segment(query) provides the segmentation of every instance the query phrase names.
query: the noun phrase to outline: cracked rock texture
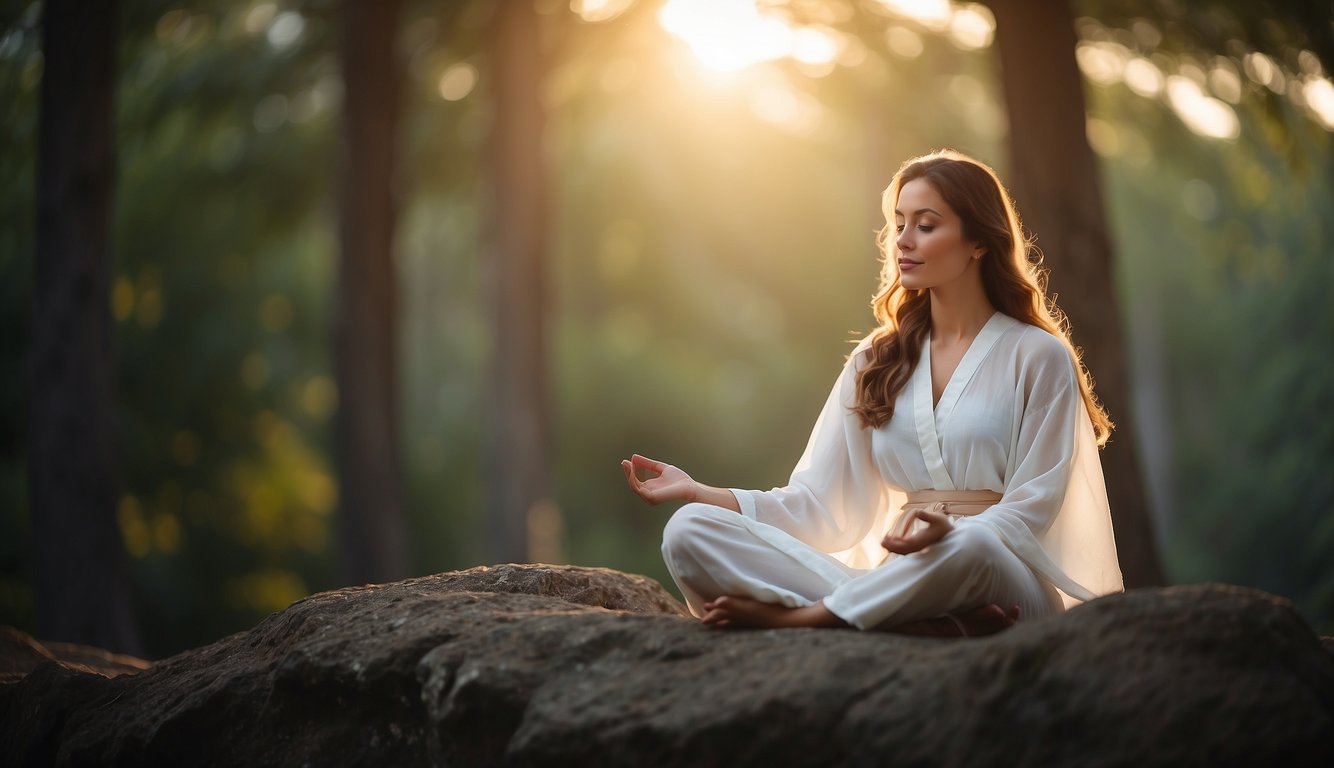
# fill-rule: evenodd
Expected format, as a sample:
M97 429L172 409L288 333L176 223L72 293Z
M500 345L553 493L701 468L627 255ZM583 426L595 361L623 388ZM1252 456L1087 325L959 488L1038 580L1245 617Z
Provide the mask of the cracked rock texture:
M0 636L0 752L15 765L231 765L652 766L900 765L1334 765L1334 658L1287 601L1259 591L1216 585L1148 589L1099 599L1058 617L1027 622L992 638L952 640L838 630L718 631L698 625L655 581L614 571L564 566L504 565L316 594L272 615L253 629L153 664L124 659L104 668L53 652L12 629Z

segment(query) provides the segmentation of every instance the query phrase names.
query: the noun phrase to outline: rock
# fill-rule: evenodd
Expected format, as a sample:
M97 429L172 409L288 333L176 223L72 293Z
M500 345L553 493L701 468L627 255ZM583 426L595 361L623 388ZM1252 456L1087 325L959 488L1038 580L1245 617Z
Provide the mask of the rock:
M1283 764L1334 765L1334 661L1288 602L1259 591L1216 585L1149 589L1101 598L1058 617L1030 621L990 638L945 640L839 630L720 631L684 618L681 606L650 580L605 570L543 566L503 566L317 594L265 619L253 629L157 663L137 675L106 678L43 662L19 682L0 686L0 749L20 764L227 765L282 764L677 766L744 765Z
M151 662L128 655L118 654L90 646L71 643L48 641L43 643L11 627L0 626L0 683L14 682L25 676L37 666L47 662L54 662L75 671L97 674L106 677L137 673L151 666Z
M514 593L551 597L577 604L638 613L658 613L686 617L690 615L685 606L667 593L657 582L644 576L624 573L610 569L567 566L505 564L496 566L486 566L414 579L402 583L448 592Z

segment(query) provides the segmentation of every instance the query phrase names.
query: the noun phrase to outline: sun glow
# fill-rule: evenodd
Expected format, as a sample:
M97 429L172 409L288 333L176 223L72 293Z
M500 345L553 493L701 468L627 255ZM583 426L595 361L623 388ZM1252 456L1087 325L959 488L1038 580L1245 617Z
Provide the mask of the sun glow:
M820 25L792 26L785 17L761 9L754 0L669 0L659 11L658 16L661 26L688 46L697 60L706 68L719 72L735 72L760 63L790 58L810 74L817 76L828 74L850 49L845 35L832 28Z
M942 32L949 28L952 16L951 0L877 0L888 11L899 16L916 20L925 27L936 32Z
M781 18L760 13L753 0L671 0L660 9L658 16L663 28L684 41L704 67L723 72L736 71L752 65L785 57L792 51L794 33Z

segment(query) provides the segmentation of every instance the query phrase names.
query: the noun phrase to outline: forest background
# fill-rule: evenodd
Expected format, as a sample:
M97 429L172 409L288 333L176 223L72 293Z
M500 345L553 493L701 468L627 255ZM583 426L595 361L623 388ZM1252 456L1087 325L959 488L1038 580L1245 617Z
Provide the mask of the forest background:
M626 487L617 462L634 451L669 460L708 484L765 488L784 483L850 344L872 328L868 302L876 283L880 191L903 159L946 145L979 156L1007 176L1007 116L1000 90L993 15L985 5L887 0L746 3L637 0L535 2L544 169L530 180L549 194L543 313L550 420L550 498L528 517L527 560L622 568L670 583L657 550L668 508L646 508ZM113 263L109 294L115 366L116 517L147 657L158 658L248 627L306 594L347 584L336 532L340 509L332 422L339 402L331 344L338 248L339 5L331 0L251 2L123 2L117 25ZM1071 3L1087 108L1086 136L1098 159L1133 409L1112 415L1134 440L1167 582L1224 581L1289 596L1318 631L1334 634L1334 301L1334 168L1331 4L1081 0ZM498 427L484 403L495 384L488 365L498 334L486 302L490 136L497 60L486 48L495 3L404 1L394 37L402 78L394 175L398 436L412 575L497 562L487 535L486 445ZM34 270L42 4L6 0L0 13L0 197L0 597L0 622L33 632L37 624L27 470L28 355ZM1046 264L1059 274L1064 254L1047 249Z

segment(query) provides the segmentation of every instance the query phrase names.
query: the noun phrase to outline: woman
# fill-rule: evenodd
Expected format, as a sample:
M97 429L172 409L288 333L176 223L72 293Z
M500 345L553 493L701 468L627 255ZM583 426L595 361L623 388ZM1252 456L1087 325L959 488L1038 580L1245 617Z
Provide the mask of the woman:
M958 153L943 151L905 162L882 197L887 226L881 231L882 285L872 304L879 327L856 347L842 370L787 487L763 491L711 488L667 464L637 455L621 463L631 488L648 502L688 501L665 526L663 552L669 570L695 615L714 626L850 626L924 634L986 634L1122 588L1097 448L1105 443L1112 427L1068 338L1063 316L1044 296L1043 281L1009 196L990 167Z

